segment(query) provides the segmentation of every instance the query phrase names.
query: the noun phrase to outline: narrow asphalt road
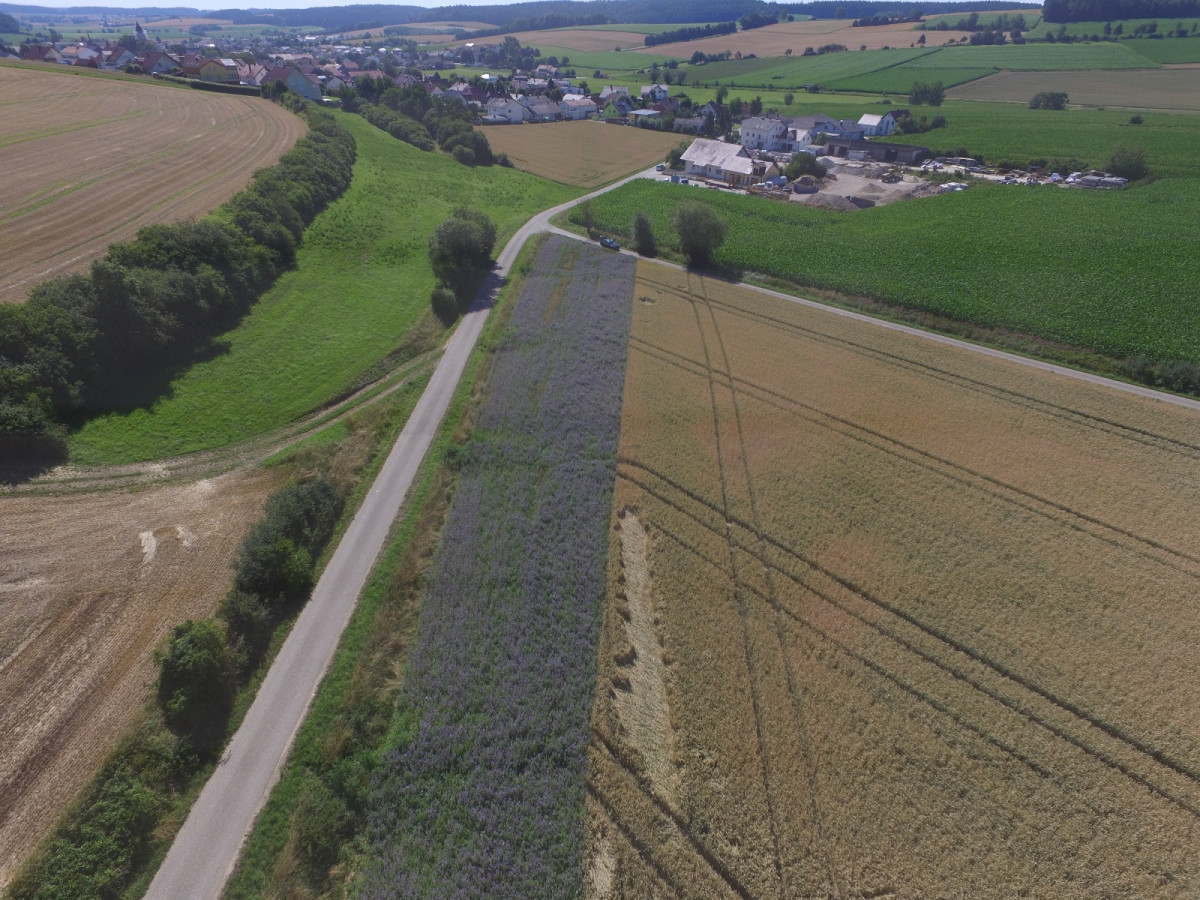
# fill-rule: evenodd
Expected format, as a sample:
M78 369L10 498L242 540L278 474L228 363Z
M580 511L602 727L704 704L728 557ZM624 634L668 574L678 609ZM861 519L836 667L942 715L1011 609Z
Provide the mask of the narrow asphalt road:
M428 384L363 503L345 533L258 692L254 702L201 793L145 895L154 900L207 900L219 897L252 824L267 799L318 686L330 664L338 642L421 463L436 434L490 310L495 295L528 237L549 228L550 218L579 201L573 201L538 214L516 232L499 255L494 272L449 340ZM616 188L624 180L587 196Z
M247 715L191 811L145 896L154 900L209 900L218 897L235 865L244 840L273 787L314 694L331 661L338 642L419 467L441 423L491 307L491 301L526 240L535 233L549 231L579 237L551 226L550 218L585 198L596 196L636 178L655 175L652 169L537 215L516 232L498 256L496 269L473 308L467 313L450 339L427 387L363 503L343 537L261 687ZM877 319L746 284L748 289L892 330L1200 411L1200 401L1166 394Z

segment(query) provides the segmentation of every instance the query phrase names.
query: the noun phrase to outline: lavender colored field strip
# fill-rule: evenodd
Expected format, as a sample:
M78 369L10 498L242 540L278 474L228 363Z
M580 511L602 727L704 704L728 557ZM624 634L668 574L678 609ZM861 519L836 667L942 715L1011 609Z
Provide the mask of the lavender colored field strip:
M493 369L475 430L461 457L461 478L432 571L400 708L401 745L384 760L372 796L370 856L363 879L363 897L524 898L575 897L581 892L586 750L606 564L607 540L633 287L633 260L570 241L551 239L542 250L526 282Z

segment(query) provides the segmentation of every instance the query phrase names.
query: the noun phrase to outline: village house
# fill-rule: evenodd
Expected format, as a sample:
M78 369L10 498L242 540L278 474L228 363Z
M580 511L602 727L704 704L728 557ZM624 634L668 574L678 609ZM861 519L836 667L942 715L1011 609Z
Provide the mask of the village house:
M321 97L321 92L319 84L315 76L304 75L294 66L277 66L268 71L261 79L260 86L275 82L283 82L289 90L307 99L319 101Z
M527 120L534 122L544 122L555 121L561 117L561 112L557 104L543 97L527 95L521 98L520 103L528 111Z
M909 111L907 109L889 111L881 115L865 114L858 120L857 124L862 127L864 137L885 137L892 134L901 119L910 117Z
M491 98L487 104L486 114L482 119L483 124L519 124L525 121L527 113L524 107L515 99L511 97Z
M103 67L108 68L117 69L137 62L136 56L131 51L124 47L118 46L105 53L103 59Z
M147 74L168 74L180 67L178 61L168 53L156 50L146 51L140 62L143 69Z
M579 120L588 118L597 112L597 104L590 99L579 96L565 97L559 104L560 111L564 119Z
M629 92L627 87L621 86L607 85L598 95L600 104L605 105L619 97L623 97L628 99Z
M226 58L210 58L201 63L197 70L197 78L202 81L214 83L237 84L239 80L238 67L234 60Z
M643 102L648 103L661 102L666 100L669 96L669 87L664 84L654 84L647 86L642 86L640 90L640 96Z
M690 176L725 182L730 185L744 187L778 175L781 169L773 162L753 159L746 148L741 145L699 138L680 156L681 160L685 165L685 172Z

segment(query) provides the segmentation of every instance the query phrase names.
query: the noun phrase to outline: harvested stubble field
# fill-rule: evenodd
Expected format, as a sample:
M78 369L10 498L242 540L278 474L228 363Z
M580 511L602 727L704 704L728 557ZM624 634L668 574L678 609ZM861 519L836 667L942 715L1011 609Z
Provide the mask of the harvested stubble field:
M259 471L143 490L60 495L26 494L0 496L0 733L6 737L0 742L0 889L11 879L16 868L53 825L142 707L156 674L151 656L154 648L180 620L210 616L229 584L229 563L248 526L257 519L275 478Z
M947 97L954 100L993 101L1025 103L1037 92L1051 90L1067 92L1072 106L1085 106L1195 112L1200 110L1200 69L1152 69L1132 71L1012 72L1001 72L947 90Z
M564 122L510 126L492 126L482 129L494 151L507 153L515 168L564 184L586 188L598 187L664 160L667 152L681 143L680 135L647 129L609 125L596 121L583 122Z
M1200 508L1200 421L1197 414L844 320L708 279L642 264L638 271L610 551L610 580L589 771L589 878L586 897L1190 897L1200 889L1200 722L1197 518Z
M111 243L132 238L139 228L153 223L177 221L210 212L247 184L256 170L273 164L306 131L302 120L277 105L261 99L176 88L137 80L86 76L37 67L0 65L0 171L21 173L0 198L0 302L21 302L35 284L56 276L85 270Z

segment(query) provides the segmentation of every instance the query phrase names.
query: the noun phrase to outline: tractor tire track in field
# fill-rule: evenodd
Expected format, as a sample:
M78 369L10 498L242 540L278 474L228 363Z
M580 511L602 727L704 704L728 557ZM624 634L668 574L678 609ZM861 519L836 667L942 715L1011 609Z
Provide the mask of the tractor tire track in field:
M746 395L779 411L827 429L905 463L981 493L1195 579L1200 579L1200 557L1076 509L1052 499L948 459L746 379L738 378L737 383ZM697 361L634 337L631 347L698 377L704 377L705 371Z
M812 745L800 706L795 674L787 655L772 568L764 566L768 601L772 611L772 623L776 644L775 649L785 674L787 690L809 792L810 812L821 853L830 897L839 898L840 894L822 818ZM700 326L700 305L707 313L721 361L721 386L729 390L735 421L742 472L748 496L751 518L759 545L755 556L761 561L766 555L762 539L762 523L759 515L757 497L747 451L741 406L738 397L738 381L734 376L729 356L716 317L705 279L700 278L699 303L694 293L691 304ZM779 859L781 886L784 896L789 896L785 868ZM712 365L708 365L710 391L714 390ZM705 343L706 361L709 357L704 329L701 325L701 336Z
M762 313L738 307L718 299L707 301L729 315L769 326L825 345L843 348L861 357L875 359L905 370L916 372L967 391L993 397L1020 407L1043 413L1052 417L1075 422L1081 426L1171 452L1179 452L1189 459L1200 459L1200 444L1189 442L1069 407L1011 389L1002 387L835 335ZM642 277L642 281L663 293L685 300L692 300L673 284ZM829 311L838 312L837 308L829 307ZM877 325L887 324L879 319Z
M649 803L655 815L682 838L692 862L715 877L723 889L719 892L745 900L750 900L756 896L729 870L727 866L694 835L688 823L659 796L636 764L625 755L620 748L597 729L593 729L591 747L626 784L626 788ZM631 825L623 824L619 812L620 804L609 800L602 787L593 780L589 782L589 792L605 810L606 814L617 824L626 840L638 851L640 857L660 878L668 883L683 897L690 897L689 885L676 883L669 866L655 858L662 852L661 841L639 835Z
M740 531L766 543L772 551L811 574L821 575L866 608L886 615L883 621L852 610L849 603L837 600L832 590L818 590L807 578L764 557L759 560L817 600L867 626L910 655L1044 731L1194 817L1200 820L1200 771L1064 697L1060 697L1015 670L866 590L768 534L756 534L751 523L732 519ZM708 532L719 533L723 527L712 520L723 515L718 507L666 475L623 456L618 461L618 475ZM832 642L839 643L794 611L780 603L779 610ZM1051 772L1046 766L1021 759L1041 774ZM749 539L739 543L745 552L755 554ZM887 667L875 662L871 669L883 675ZM1107 741L1117 746L1105 749L1095 745ZM902 629L911 629L916 637L903 637ZM1049 705L1050 711L1038 711L1039 702ZM1053 721L1051 715L1068 720L1066 725ZM1005 742L990 736L989 741L1001 747ZM918 639L931 645L924 650L917 644ZM995 681L1002 687L985 684L984 678ZM770 597L760 596L764 603L776 603ZM842 645L843 649L860 657L860 653ZM1164 779L1176 782L1168 787L1161 783ZM1122 754L1134 761L1119 759ZM689 511L688 505L701 511Z
M729 571L733 584L741 631L741 647L750 693L755 726L757 753L760 762L763 790L773 847L772 861L780 896L784 896L784 887L779 838L779 821L771 788L771 776L769 754L764 737L759 682L761 676L756 675L748 625L749 613L744 591L746 585L741 575L735 545L729 533L724 536L729 552ZM713 435L722 495L722 507L726 514L725 522L731 522L732 513L729 492L729 480L722 438L719 403L717 395L717 382L714 376L711 355L698 309L693 305L697 331L704 352L713 424ZM688 273L689 285L692 276Z

